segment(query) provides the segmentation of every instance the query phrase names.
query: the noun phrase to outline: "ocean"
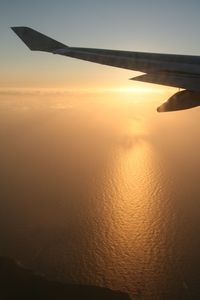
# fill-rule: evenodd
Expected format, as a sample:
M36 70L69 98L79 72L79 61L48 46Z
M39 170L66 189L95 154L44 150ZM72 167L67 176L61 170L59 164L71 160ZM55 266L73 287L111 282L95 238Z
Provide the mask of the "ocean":
M0 238L0 255L5 255L16 259L35 271L44 274L49 278L71 283L95 285L128 292L133 298L135 294L141 299L153 300L174 299L200 299L199 279L200 261L200 116L200 108L170 113L157 113L156 108L164 99L165 94L139 93L134 94L112 93L89 93L76 95L72 93L8 93L2 94L0 98Z

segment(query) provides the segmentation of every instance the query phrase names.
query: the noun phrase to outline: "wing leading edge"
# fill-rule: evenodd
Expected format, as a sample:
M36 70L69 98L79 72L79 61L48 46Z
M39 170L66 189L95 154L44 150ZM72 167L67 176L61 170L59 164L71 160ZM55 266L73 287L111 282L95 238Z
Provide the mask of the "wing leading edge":
M144 82L153 83L170 86L186 89L192 91L199 92L199 99L200 97L200 57L198 56L177 55L169 54L163 54L136 52L127 51L109 50L88 48L70 47L51 38L37 31L27 27L11 27L12 29L31 50L36 51L43 51L66 56L83 60L110 66L142 72L146 74L132 78L130 79Z

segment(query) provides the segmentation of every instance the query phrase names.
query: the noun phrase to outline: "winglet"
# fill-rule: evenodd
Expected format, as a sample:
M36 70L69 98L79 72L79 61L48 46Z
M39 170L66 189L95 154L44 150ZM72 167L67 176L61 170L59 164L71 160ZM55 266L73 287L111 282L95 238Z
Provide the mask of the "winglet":
M10 27L28 47L30 50L37 51L42 51L51 52L55 50L60 49L67 48L67 46L49 37L44 35L39 32L28 27Z

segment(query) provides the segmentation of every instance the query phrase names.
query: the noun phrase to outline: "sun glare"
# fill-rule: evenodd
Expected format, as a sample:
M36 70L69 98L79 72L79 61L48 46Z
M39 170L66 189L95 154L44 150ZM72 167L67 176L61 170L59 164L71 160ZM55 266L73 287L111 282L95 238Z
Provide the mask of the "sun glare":
M130 93L144 94L149 93L147 94L152 93L159 93L159 94L163 92L163 90L162 89L158 89L149 87L135 86L131 87L119 87L108 89L108 91L119 93L125 93L132 94Z

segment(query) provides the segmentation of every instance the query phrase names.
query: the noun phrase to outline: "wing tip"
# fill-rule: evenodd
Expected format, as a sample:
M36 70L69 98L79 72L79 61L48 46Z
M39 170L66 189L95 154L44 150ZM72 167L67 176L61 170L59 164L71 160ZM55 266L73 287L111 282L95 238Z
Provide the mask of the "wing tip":
M32 28L25 26L11 26L10 29L14 31L16 33L22 30L27 29L34 30Z
M23 26L12 26L11 28L18 37L27 45L30 50L34 51L42 51L51 52L54 50L62 48L66 48L67 46L43 34L29 27Z

